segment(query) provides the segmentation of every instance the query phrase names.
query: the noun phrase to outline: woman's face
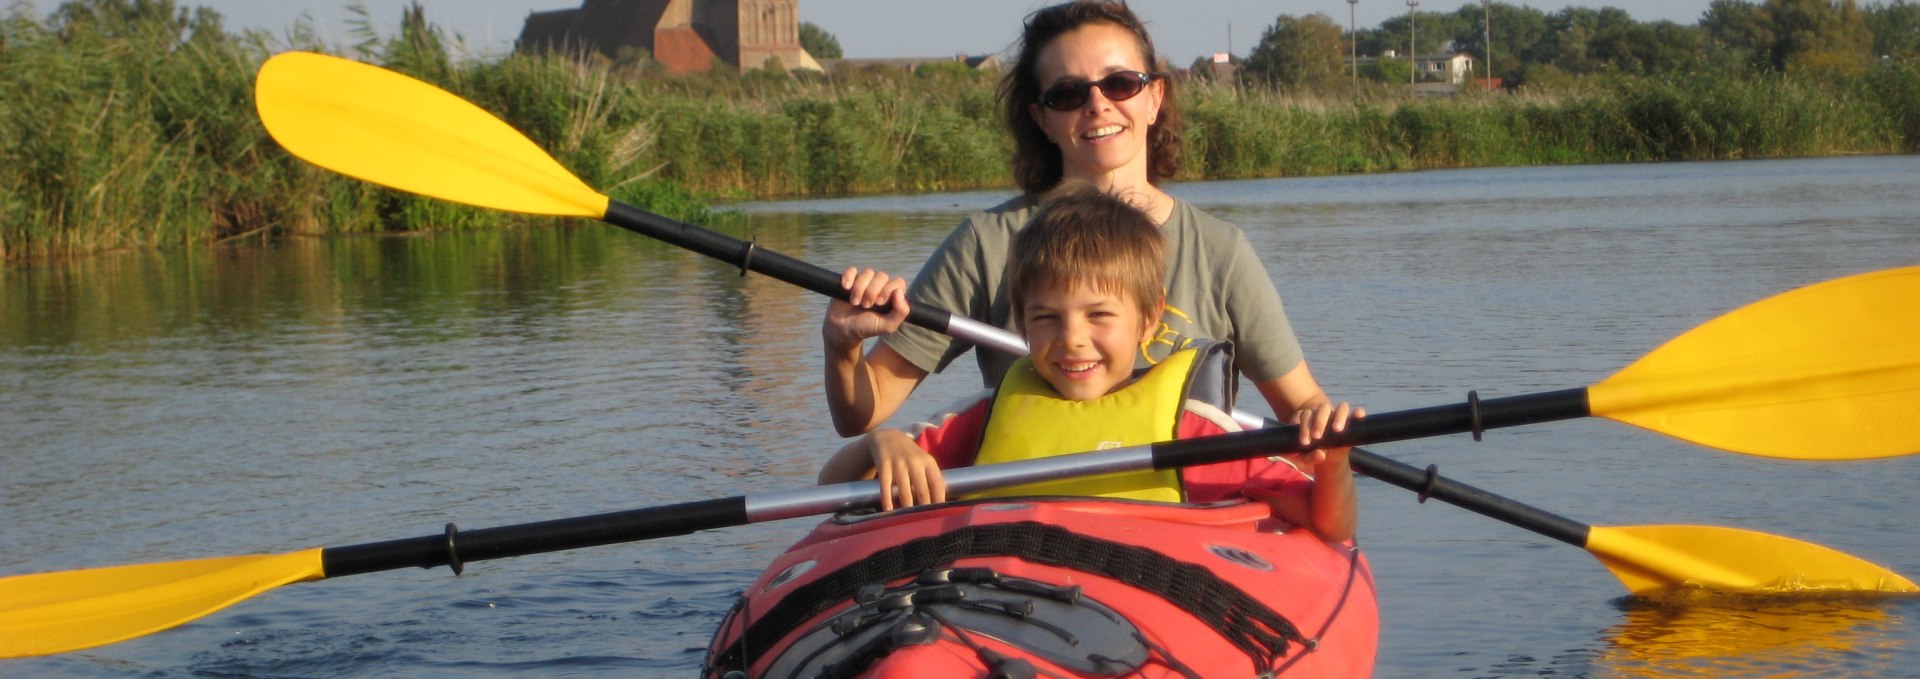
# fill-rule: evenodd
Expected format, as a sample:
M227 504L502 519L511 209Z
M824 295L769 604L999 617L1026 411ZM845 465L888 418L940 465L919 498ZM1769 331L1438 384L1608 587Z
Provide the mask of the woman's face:
M1029 112L1048 137L1062 152L1065 180L1082 180L1104 187L1147 182L1148 161L1147 140L1149 127L1157 121L1166 83L1156 78L1143 91L1123 101L1112 101L1099 87L1090 90L1087 103L1074 111L1059 111L1037 104L1029 104ZM1091 23L1060 35L1043 48L1036 64L1040 91L1061 83L1097 81L1120 70L1152 73L1132 32L1110 23Z

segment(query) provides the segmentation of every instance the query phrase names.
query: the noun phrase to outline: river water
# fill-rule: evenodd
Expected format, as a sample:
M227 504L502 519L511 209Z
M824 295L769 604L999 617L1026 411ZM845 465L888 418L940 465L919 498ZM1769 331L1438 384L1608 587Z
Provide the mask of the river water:
M289 240L157 254L135 253L0 269L0 575L332 546L434 534L449 520L469 529L796 487L837 444L819 397L819 297L600 224L489 233ZM1593 384L1675 335L1752 300L1838 276L1920 262L1920 156L1529 168L1185 184L1173 192L1245 228L1275 278L1319 380L1338 396L1383 411ZM710 632L739 589L809 522L793 520L631 544L471 564L465 575L410 569L280 587L181 628L97 649L0 663L3 676L693 676ZM1920 665L1920 599L1667 606L1640 604L1586 551L1363 479L1361 544L1373 561L1383 611L1378 676L1900 676ZM1827 545L1919 578L1920 456L1836 464L1780 461L1719 452L1597 418L1375 447L1374 451L1590 524L1692 523L1753 529ZM909 274L963 214L1003 199L991 192L748 205L720 229L829 268L863 263ZM978 388L970 360L917 392L900 422ZM1888 313L1920 313L1920 299Z

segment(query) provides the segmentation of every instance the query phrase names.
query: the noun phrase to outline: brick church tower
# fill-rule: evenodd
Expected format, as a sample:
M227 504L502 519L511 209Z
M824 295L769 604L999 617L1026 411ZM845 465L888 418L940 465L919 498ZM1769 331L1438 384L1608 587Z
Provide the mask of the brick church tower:
M670 74L706 72L716 60L742 70L767 67L776 63L784 68L821 70L819 64L799 46L797 0L585 0L581 8L531 13L516 44L517 51L593 51L612 57L624 46L645 49Z

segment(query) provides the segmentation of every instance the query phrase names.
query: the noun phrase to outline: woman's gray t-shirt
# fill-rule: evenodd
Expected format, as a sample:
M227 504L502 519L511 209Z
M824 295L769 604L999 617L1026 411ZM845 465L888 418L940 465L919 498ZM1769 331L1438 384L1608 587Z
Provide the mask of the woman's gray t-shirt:
M1241 229L1177 199L1171 217L1161 226L1168 239L1167 309L1154 339L1144 346L1138 367L1150 366L1194 339L1228 340L1235 344L1237 369L1254 381L1266 381L1283 375L1303 362L1303 354L1272 283ZM1038 204L1023 195L966 218L930 257L909 288L911 303L945 310L1008 329L1014 328L1004 274L1012 237L1037 212ZM974 345L916 326L906 326L881 340L912 364L927 372L940 372ZM976 354L986 386L995 386L1015 357L982 350Z

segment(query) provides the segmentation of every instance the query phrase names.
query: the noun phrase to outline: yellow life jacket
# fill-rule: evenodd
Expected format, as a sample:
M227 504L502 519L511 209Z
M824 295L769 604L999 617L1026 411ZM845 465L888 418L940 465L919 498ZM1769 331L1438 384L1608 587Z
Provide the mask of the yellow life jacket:
M1227 410L1236 384L1230 343L1209 341L1171 354L1127 386L1092 401L1074 401L1063 398L1033 370L1030 359L1022 358L1007 371L990 407L975 464L986 464L1148 444L1175 438L1182 412L1190 398ZM1147 470L1028 484L983 493L974 497L1029 495L1101 496L1170 502L1184 502L1185 493L1177 470Z

